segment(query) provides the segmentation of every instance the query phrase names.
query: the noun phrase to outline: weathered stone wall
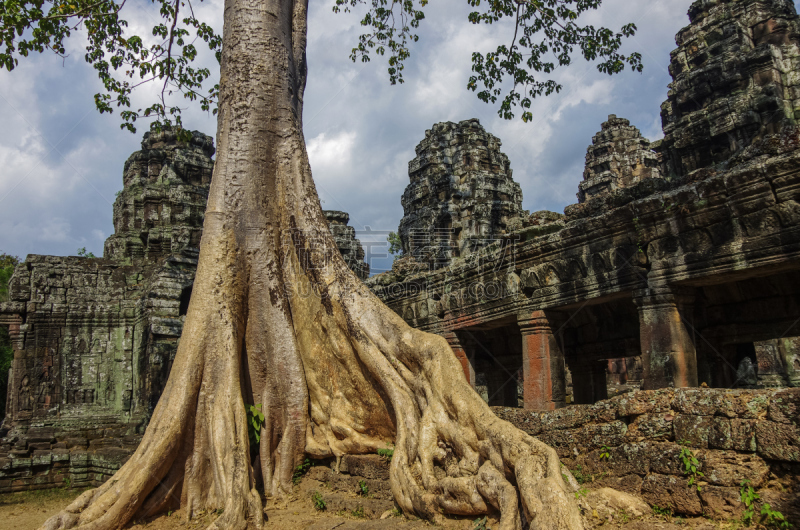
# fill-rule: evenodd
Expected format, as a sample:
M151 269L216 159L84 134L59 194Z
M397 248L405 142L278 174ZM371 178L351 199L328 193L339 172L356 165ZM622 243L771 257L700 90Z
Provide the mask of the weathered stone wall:
M447 266L453 258L463 257L490 244L506 233L509 221L523 215L521 188L513 180L508 157L500 151L501 141L485 130L476 118L456 123L448 122L435 124L416 147L416 157L408 163L410 183L404 192L401 201L405 212L399 227L404 253L431 269Z
M578 480L593 487L606 486L641 496L652 506L672 509L676 514L722 516L740 516L743 509L739 493L742 481L748 480L755 489L760 490L762 498L793 521L800 519L800 480L800 389L766 390L667 389L654 391L637 391L591 405L579 405L552 412L539 413L522 409L496 407L492 410L500 417L555 448L564 465L571 470ZM696 486L689 486L680 450L688 447L700 463L699 470L703 475Z

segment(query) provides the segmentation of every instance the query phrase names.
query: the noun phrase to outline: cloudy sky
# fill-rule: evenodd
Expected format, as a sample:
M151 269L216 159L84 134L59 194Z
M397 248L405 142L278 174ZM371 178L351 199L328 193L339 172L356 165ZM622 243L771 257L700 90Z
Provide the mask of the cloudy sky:
M674 34L688 23L686 12L692 0L606 0L601 10L586 19L616 29L626 22L635 22L640 31L625 47L643 52L645 72L605 76L581 59L556 74L564 86L563 92L534 102L532 123L501 120L491 108L466 89L472 50L486 51L510 38L506 24L478 27L467 23L468 2L436 1L429 3L419 42L413 47L403 85L389 86L384 62L353 63L347 58L360 32L357 14L332 14L332 0L310 0L308 52L309 74L306 96L304 127L312 168L324 208L348 211L358 232L395 230L403 213L399 199L408 182L407 165L424 133L433 123L478 117L486 129L500 138L524 197L524 209L560 211L573 202L582 173L586 146L610 113L630 119L651 141L661 137L659 108L667 93L669 52L675 47ZM122 187L121 171L126 158L139 147L144 124L136 135L119 129L119 116L98 115L92 97L100 85L89 66L84 63L80 39L76 39L66 61L47 54L30 58L14 71L0 73L0 251L23 256L30 254L74 255L80 246L100 256L105 238L113 232L112 207L115 193ZM132 29L143 31L154 22L151 2L136 0L125 4ZM189 112L184 119L185 126L214 135L217 120L200 112ZM221 28L222 0L204 0L199 16ZM384 265L379 259L372 264L375 273ZM147 98L147 90L137 97Z

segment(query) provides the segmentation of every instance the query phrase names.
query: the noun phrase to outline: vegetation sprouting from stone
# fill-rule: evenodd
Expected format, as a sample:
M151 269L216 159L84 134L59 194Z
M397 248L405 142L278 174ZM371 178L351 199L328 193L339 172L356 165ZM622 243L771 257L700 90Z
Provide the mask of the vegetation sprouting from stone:
M381 448L377 450L377 454L384 458L385 459L390 462L391 461L394 454L394 448L390 447L386 448Z
M700 464L693 451L693 450L688 447L688 442L684 441L680 441L681 447L679 457L680 458L684 468L684 474L688 476L688 486L695 486L698 492L702 492L702 488L698 482L698 478L705 476L699 469Z
M488 530L489 527L487 526L488 522L488 518L486 517L482 517L484 518L479 518L473 521L473 525L472 530Z
M0 255L0 302L8 301L8 284L16 266L20 263L20 258L4 253L0 254Z
M741 521L743 525L749 526L755 522L764 527L769 528L790 528L791 526L780 511L773 510L769 503L763 503L759 512L760 517L755 521L756 512L756 504L761 500L760 496L755 490L749 480L743 480L740 484L740 499L745 508L742 514Z

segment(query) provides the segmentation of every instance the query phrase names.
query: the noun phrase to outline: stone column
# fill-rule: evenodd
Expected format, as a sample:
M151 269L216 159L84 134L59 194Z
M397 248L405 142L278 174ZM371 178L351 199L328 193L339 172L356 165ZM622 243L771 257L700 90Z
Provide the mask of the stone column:
M518 315L518 323L522 337L524 387L524 408L534 410L553 410L565 406L565 373L563 352L555 334L558 330L557 316L545 311L535 311L524 315Z
M444 336L461 365L468 383L474 388L475 386L475 373L473 363L471 357L466 350L465 346L456 332L451 330L445 333Z
M663 289L659 290L647 289L636 292L634 300L638 306L640 322L640 338L642 353L644 389L648 390L669 387L698 387L697 362L692 323L693 295Z

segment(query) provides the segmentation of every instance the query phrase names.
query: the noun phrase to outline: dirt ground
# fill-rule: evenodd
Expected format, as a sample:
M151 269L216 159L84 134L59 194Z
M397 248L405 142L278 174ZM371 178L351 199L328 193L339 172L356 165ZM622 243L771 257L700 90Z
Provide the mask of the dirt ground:
M366 520L356 514L340 511L316 510L310 495L325 485L311 480L303 480L289 502L278 504L273 502L267 503L265 529L312 530L414 530L426 528L442 528L448 530L479 530L497 528L497 519L489 516L481 526L481 519L468 518L460 519L448 519L437 525L418 520L412 521L396 513L384 513L385 519ZM83 491L58 489L0 495L0 527L16 530L35 530L49 517L65 507ZM714 521L702 518L683 519L676 517L660 517L650 514L635 518L598 519L587 512L586 517L587 528L603 528L630 530L677 530L692 529L699 530L728 529L732 530L742 528L738 521ZM127 528L155 530L190 529L204 529L213 519L215 514L205 514L187 522L180 511L165 514L151 520L132 523Z

